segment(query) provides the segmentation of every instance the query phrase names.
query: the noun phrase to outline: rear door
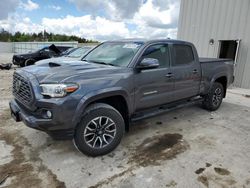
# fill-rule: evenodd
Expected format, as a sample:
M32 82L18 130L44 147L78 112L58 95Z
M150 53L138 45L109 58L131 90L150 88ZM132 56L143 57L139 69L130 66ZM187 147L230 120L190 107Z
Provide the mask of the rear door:
M192 46L191 46L187 44L172 44L171 47L172 60L171 63L172 74L174 81L174 101L187 98L194 96L195 96L199 93L200 85L201 72L200 67L200 63L195 59L195 55L194 55Z
M153 44L146 48L140 60L147 58L151 58L158 59L160 66L154 69L144 70L135 74L135 110L138 111L142 109L153 107L159 105L170 102L172 100L173 80L167 76L170 71L170 53L168 44L160 43L162 44Z

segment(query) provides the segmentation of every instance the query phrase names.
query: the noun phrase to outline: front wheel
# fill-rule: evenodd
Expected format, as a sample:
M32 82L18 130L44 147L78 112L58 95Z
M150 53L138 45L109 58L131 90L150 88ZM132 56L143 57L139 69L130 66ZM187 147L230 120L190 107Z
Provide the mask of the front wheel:
M23 62L18 65L21 67L25 67L25 62Z
M203 108L207 109L208 110L213 111L217 110L220 106L222 102L224 96L224 92L225 92L223 87L221 83L215 82L212 87L208 94L204 96Z
M125 128L125 124L122 116L116 109L109 105L101 103L97 103L88 107L85 112L79 125L77 126L74 138L75 146L83 153L92 156L97 156L106 154L110 152L116 148L119 144L123 136Z
M35 63L34 60L30 59L29 59L25 61L25 66L35 65L33 64Z

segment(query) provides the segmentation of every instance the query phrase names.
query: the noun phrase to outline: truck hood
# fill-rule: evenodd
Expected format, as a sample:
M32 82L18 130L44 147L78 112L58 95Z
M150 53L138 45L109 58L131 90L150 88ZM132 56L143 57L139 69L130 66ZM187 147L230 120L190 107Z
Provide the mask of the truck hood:
M66 61L73 61L77 60L75 61L82 59L80 58L67 57L63 56L61 57L56 57L48 59L46 59L35 62L35 65L38 65L47 64L51 62L52 62L56 63L55 62L59 64L65 63L69 63Z
M69 82L82 81L82 79L90 79L103 78L109 76L110 78L110 74L114 74L118 72L120 72L121 68L112 66L86 62L87 61L72 61L66 60L68 61L50 61L50 62L39 65L34 65L25 67L20 70L21 71L25 71L34 75L40 83L52 83Z

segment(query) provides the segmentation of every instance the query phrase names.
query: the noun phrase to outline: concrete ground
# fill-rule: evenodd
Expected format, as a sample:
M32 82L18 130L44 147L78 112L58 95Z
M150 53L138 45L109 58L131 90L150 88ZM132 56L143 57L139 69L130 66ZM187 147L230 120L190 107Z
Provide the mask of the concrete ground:
M245 188L250 187L250 106L249 90L235 88L230 90L220 109L214 113L201 109L198 105L181 109L156 117L135 123L129 132L124 137L118 148L108 155L94 158L85 156L77 151L71 141L54 141L44 133L28 128L22 123L15 123L9 115L8 102L11 98L11 78L14 70L6 71L0 71L0 170L0 187L108 187L119 187L123 188L144 187L188 187L192 188L207 187L238 187Z

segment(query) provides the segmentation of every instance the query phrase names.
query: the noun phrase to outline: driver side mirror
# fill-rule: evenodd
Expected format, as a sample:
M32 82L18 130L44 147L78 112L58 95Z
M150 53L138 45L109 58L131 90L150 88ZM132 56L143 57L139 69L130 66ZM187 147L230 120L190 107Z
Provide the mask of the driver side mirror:
M136 67L141 70L150 69L158 68L159 67L159 63L158 59L150 58L145 58L139 63L140 64Z

